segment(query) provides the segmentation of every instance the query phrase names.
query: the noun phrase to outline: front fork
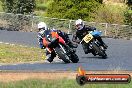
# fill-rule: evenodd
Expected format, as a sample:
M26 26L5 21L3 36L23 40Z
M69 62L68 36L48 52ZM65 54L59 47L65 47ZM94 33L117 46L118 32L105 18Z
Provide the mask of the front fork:
M101 48L101 49L105 51L104 46L100 45L102 44L97 40L95 42L97 46Z
M59 45L60 47L65 54L66 54L66 52L62 45L60 43Z
M64 45L64 48L60 43L59 45L60 47L63 51L68 57L71 57L71 52L72 52L71 48L67 45Z

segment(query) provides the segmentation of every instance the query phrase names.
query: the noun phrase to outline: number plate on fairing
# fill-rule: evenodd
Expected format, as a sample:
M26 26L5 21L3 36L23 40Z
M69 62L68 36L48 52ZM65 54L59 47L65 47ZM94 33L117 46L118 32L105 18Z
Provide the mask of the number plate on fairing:
M86 43L90 43L88 42L93 39L93 36L91 34L87 34L83 39Z

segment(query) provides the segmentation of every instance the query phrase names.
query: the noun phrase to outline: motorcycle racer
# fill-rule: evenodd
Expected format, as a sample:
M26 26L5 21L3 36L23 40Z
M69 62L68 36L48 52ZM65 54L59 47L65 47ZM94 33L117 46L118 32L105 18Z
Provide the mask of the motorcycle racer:
M75 21L75 23L76 31L73 35L72 41L78 43L80 43L84 36L90 32L88 31L93 31L97 29L94 27L84 25L84 24L83 20L79 19ZM94 36L94 38L95 38L100 42L103 47L104 45L104 47L106 50L108 46L105 44L100 36ZM85 43L82 43L83 51L84 49L85 54L88 54L90 52L89 47L86 46ZM78 37L79 40L77 40Z
M39 28L38 37L37 35L38 39L39 45L41 49L45 49L47 47L45 46L44 46L43 42L43 38L46 37L50 36L50 33L53 31L58 33L58 35L62 37L66 43L68 45L73 48L76 48L77 46L78 45L74 45L70 40L67 34L67 33L60 31L61 30L49 29L46 24L47 23L41 22L39 23L38 24L38 30ZM47 48L46 50L46 57L47 61L49 61L51 63L56 55L55 52L50 52L52 53L48 52Z

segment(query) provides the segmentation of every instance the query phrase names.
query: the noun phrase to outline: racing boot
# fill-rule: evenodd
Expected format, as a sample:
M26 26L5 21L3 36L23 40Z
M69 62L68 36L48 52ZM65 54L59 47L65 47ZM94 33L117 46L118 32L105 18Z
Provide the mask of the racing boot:
M89 45L83 44L82 45L83 49L86 55L87 54L91 52L88 46Z
M46 60L51 63L53 60L51 57L51 54L46 48L45 52L46 50Z
M56 56L56 54L53 50L50 55L50 53L49 52L46 56L47 58L47 62L48 61L51 63Z
M53 58L51 58L51 54L48 54L46 57L47 61L51 63L53 60Z
M86 54L90 53L90 49L86 48L88 49L84 49L85 54Z

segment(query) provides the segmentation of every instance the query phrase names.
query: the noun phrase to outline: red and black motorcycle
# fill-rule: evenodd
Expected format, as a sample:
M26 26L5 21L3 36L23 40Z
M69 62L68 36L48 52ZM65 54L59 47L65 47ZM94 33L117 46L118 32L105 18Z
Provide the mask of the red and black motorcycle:
M71 60L73 63L76 63L80 60L79 59L74 50L72 49L67 45L66 44L63 38L59 36L57 32L50 32L50 35L47 36L43 38L43 43L47 48L49 52L55 52L56 54L57 56L58 54L58 58L61 59L66 63L70 63Z

